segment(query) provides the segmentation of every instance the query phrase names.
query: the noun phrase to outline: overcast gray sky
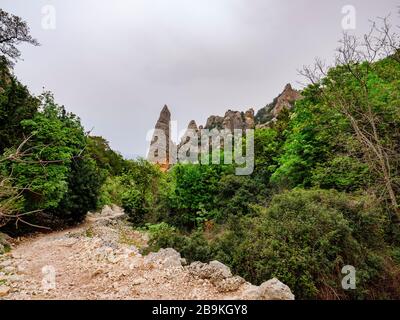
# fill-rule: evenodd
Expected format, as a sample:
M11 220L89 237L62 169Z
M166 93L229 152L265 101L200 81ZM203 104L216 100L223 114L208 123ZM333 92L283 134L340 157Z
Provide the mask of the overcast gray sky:
M397 8L400 2L393 0L368 1L364 0L330 1L308 0L71 0L0 0L0 8L27 19L33 35L41 42L41 47L22 46L23 60L17 63L15 72L19 79L38 95L44 87L54 93L57 101L69 110L80 116L86 129L94 128L93 133L104 137L110 141L112 147L128 157L144 156L148 145L145 134L153 127L164 104L168 105L180 129L184 129L192 118L200 125L212 114L223 115L228 108L242 110L252 107L258 110L280 93L286 83L296 84L300 78L296 71L304 65L312 63L315 57L331 59L342 33L343 5L353 5L356 10L356 28L353 32L361 34L367 31L369 19L392 13L394 19L398 19ZM47 5L52 5L55 10L55 29L47 29L52 26Z

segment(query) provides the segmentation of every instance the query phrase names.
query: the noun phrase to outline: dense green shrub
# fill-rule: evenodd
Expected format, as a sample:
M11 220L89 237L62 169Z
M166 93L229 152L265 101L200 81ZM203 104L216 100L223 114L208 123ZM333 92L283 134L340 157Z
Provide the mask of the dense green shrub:
M127 167L127 161L123 159L122 155L121 155L110 148L108 141L102 137L98 136L89 136L88 139L87 150L91 157L95 160L98 167L106 170L113 176L117 176L122 174Z
M263 183L251 177L246 177L231 175L227 175L222 177L218 184L216 199L216 203L217 213L215 218L219 222L224 222L232 215L245 215L253 213L252 205L257 204L265 204L268 198L268 190Z
M332 298L394 298L399 296L396 268L389 256L388 246L385 242L385 228L389 225L389 220L376 201L362 197L353 197L333 191L315 190L306 191L301 189L275 196L268 209L262 209L257 216L231 216L230 221L221 232L211 233L211 238L206 239L206 233L198 231L189 234L185 234L165 224L157 226L156 231L151 232L150 250L157 250L163 247L173 247L190 261L208 261L216 259L230 266L234 272L254 283L259 284L273 277L277 277L291 288L298 299ZM342 277L341 270L346 264L356 267L357 289L353 291L344 291L341 286ZM397 251L393 251L393 257L398 257ZM378 287L377 283L384 283L384 287Z
M74 158L84 151L86 143L86 138L82 127L78 118L74 115L66 112L64 108L56 104L50 93L46 93L41 97L42 102L41 111L35 114L32 119L26 119L21 121L26 137L30 137L19 152L23 155L22 161L9 161L4 164L8 170L9 174L13 174L14 182L17 188L24 189L24 197L27 211L38 209L55 209L68 190L68 179L71 173L71 167ZM15 154L18 145L6 151L6 154Z
M348 297L368 298L377 293L368 291L374 280L378 282L390 276L385 270L385 252L387 248L384 237L385 228L389 223L388 219L377 204L370 200L354 198L333 191L311 190L296 190L274 197L269 208L263 210L259 217L251 219L247 217L232 225L232 229L220 241L219 245L229 263L237 273L256 283L260 283L273 277L277 277L291 288L299 299ZM353 265L357 271L357 289L353 292L345 292L341 287L341 268L346 265Z
M202 231L196 231L191 234L185 235L180 232L175 228L165 223L161 223L155 225L147 224L145 229L150 235L149 247L145 249L145 253L152 251L157 251L162 248L173 248L179 252L188 262L199 261L209 261L212 257L212 248L204 236Z
M11 73L2 56L0 56L0 155L8 148L19 145L23 136L24 129L20 121L33 118L37 111L40 103L39 99L32 96L29 92L26 86L22 85Z
M98 168L94 160L87 155L73 160L71 167L71 169L68 180L68 190L54 211L55 215L69 222L74 223L82 221L88 211L92 211L98 208L98 200L101 187L105 179L105 172Z
M232 168L227 166L217 165L180 164L173 167L171 172L172 178L172 189L169 198L169 206L171 213L171 221L176 225L183 227L192 228L207 220L215 218L216 214L216 195L218 191L219 182L222 176L231 172Z
M51 93L46 92L36 100L41 102L40 108L35 112L14 110L22 117L18 119L22 132L15 131L14 141L15 145L10 146L4 151L1 163L1 174L17 193L18 197L6 194L2 196L1 203L15 203L13 214L31 212L31 215L24 215L24 221L32 222L36 225L44 226L49 223L53 224L52 220L58 220L57 225L61 222L78 222L82 220L87 211L96 209L100 189L105 177L104 170L100 170L94 161L85 150L88 140L79 119L74 114L66 112L65 108L56 104ZM23 104L21 99L20 108L27 108Z
M141 224L145 222L145 217L148 215L152 215L156 207L159 197L160 186L162 183L162 173L158 167L142 159L137 161L129 161L127 171L122 175L121 180L124 190L121 197L122 206L132 222L136 224Z
M316 168L312 170L312 175L311 180L313 185L326 189L334 189L340 191L348 191L346 192L356 191L370 184L371 182L371 173L367 165L361 162L357 158L346 156L338 156L323 164L319 164Z
M114 204L122 207L122 199L123 193L125 189L122 183L122 177L118 176L112 177L113 176L108 176L105 181L101 188L99 197L98 202L98 207L103 207L106 205L110 205Z

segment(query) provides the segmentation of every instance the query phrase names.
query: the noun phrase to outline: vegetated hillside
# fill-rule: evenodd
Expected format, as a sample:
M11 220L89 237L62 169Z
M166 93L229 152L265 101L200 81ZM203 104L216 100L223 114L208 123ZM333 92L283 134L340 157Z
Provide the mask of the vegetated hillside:
M265 280L276 277L290 287L298 299L365 299L400 298L399 188L400 184L400 60L397 42L379 42L379 31L376 46L361 47L376 51L363 54L352 46L356 43L345 38L335 66L325 71L321 66L303 71L312 83L303 90L293 106L281 109L272 123L255 129L255 172L250 176L242 177L236 176L232 165L212 165L178 164L163 173L159 167L144 160L127 161L111 150L103 138L86 136L78 118L57 104L49 92L35 98L12 74L6 61L1 64L0 85L0 220L1 232L13 234L80 222L88 211L113 203L122 206L133 224L151 234L148 251L172 247L179 251L189 262L218 260L232 268L233 272L258 285ZM341 269L347 265L355 266L357 278L355 290L343 290ZM371 61L370 56L381 56L380 60Z
M156 173L146 179L149 183L146 193L144 184L135 184L138 168L124 177L139 188L133 197L121 198L121 203L136 222L146 224L152 234L151 244L156 248L171 246L181 252L186 259L207 261L217 259L232 267L235 272L255 283L275 276L290 286L299 299L354 299L399 298L399 209L400 81L400 68L398 50L377 61L369 61L367 54L356 61L347 54L338 57L338 64L325 71L319 77L307 68L304 72L313 82L301 92L293 108L282 108L274 121L266 126L258 126L255 131L256 169L249 177L236 177L232 166L180 164L163 174ZM357 272L356 290L343 290L341 269L348 265L354 266ZM343 42L346 50L352 42ZM146 168L149 164L141 163L140 167Z

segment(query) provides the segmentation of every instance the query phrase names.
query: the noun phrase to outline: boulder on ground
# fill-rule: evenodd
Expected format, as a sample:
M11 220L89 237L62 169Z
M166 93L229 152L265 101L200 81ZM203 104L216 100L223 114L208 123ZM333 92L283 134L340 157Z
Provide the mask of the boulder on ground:
M242 285L246 283L246 282L242 277L238 276L233 276L235 277L231 277L227 278L215 283L215 285L218 291L222 293L228 292L232 292L238 290Z
M247 289L242 293L241 299L248 300L294 300L295 298L289 287L284 284L277 279L274 278L270 280L263 283L259 286L249 285Z
M9 294L10 290L10 287L3 285L1 285L0 288L0 297L3 297Z
M164 267L182 267L182 264L183 260L181 257L180 253L179 253L175 250L171 248L166 248L168 249L161 249L156 253L152 253L148 254L145 258L145 264L151 264L160 265Z
M260 285L260 292L263 299L264 300L293 300L296 298L295 297L288 286L284 284L277 279L275 278L265 282Z
M207 263L195 262L189 265L188 269L190 274L195 277L203 279L207 279L214 283L219 282L227 278L232 277L231 271L228 267L221 263L217 261L213 261L208 264Z

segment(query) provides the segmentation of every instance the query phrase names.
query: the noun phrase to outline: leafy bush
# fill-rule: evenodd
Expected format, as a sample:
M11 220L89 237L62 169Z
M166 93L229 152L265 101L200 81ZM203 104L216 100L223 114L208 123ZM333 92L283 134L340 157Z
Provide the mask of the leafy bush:
M347 156L339 156L334 158L326 163L318 165L312 172L312 184L321 188L328 189L333 189L340 191L345 191L349 192L358 190L363 187L367 186L371 181L371 173L367 165L359 161L358 159Z
M310 190L296 190L274 197L268 209L263 209L259 216L255 218L245 217L233 224L231 228L218 243L220 254L235 271L252 282L260 283L275 276L288 285L300 299L349 297L368 298L377 293L368 291L375 281L379 282L391 275L385 271L385 252L387 248L384 237L384 229L389 223L386 216L376 203L347 196L334 191ZM345 292L341 287L341 268L346 265L353 265L357 271L357 289L353 293Z
M40 112L36 113L32 119L26 119L21 122L26 137L32 137L23 144L23 149L18 151L23 154L23 161L7 161L4 165L3 170L7 170L9 174L13 174L14 179L13 181L17 187L25 190L24 194L26 209L28 211L38 209L55 209L63 198L68 189L68 179L70 175L73 158L79 155L84 149L86 142L86 138L82 127L79 120L75 115L67 113L63 107L57 105L50 93L45 93L41 98L42 104ZM18 146L6 150L6 154L16 154Z
M0 155L8 148L18 145L23 137L24 129L20 121L33 118L37 111L40 103L39 99L32 96L29 92L26 86L22 85L12 74L5 63L4 57L0 57Z
M180 164L173 167L171 174L172 176L172 189L169 198L169 206L172 216L171 218L173 223L178 226L190 228L196 227L199 221L203 221L208 219L212 219L215 213L216 201L215 197L218 191L218 187L219 181L223 175L229 173L230 168L222 165L207 165L185 164Z
M106 205L110 205L114 204L122 207L122 198L124 190L125 190L122 184L122 180L121 176L112 177L108 176L105 181L101 188L99 197L98 202L98 207L103 207Z
M179 252L190 262L197 261L209 261L212 257L212 249L208 242L201 231L196 231L189 235L184 235L175 228L165 223L161 223L155 225L147 224L145 229L147 230L150 236L149 246L144 253L151 251L157 251L161 248L173 248Z
M98 208L98 200L100 192L100 189L105 179L105 173L97 167L95 161L87 155L73 161L70 174L68 180L68 190L54 211L57 216L69 222L75 223L82 221L88 211L94 210Z
M265 204L268 198L267 189L264 184L257 180L250 177L244 177L232 175L227 175L222 177L218 184L218 192L216 196L216 208L218 208L216 216L218 222L224 222L232 215L237 215L239 216L253 213L252 205L256 204Z
M89 136L88 141L87 150L91 157L95 160L98 167L106 170L113 176L121 175L127 166L127 161L123 159L121 155L111 149L107 140L102 137L98 136Z
M121 180L124 190L122 194L122 206L132 222L136 224L142 224L145 220L145 216L152 213L156 206L159 197L160 181L161 183L162 174L158 167L144 160L139 160L137 161L129 161L127 171L122 175Z

